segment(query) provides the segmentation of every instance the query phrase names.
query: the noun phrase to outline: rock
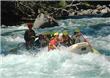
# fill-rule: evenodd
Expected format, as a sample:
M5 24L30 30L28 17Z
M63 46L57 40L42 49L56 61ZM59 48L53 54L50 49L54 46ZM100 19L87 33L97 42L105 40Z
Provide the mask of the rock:
M109 8L105 5L101 6L104 8L101 10L101 13L104 13L102 14L110 12L110 8Z
M70 12L68 13L71 13L75 11L72 9L67 10Z
M88 14L90 14L91 15L93 11L92 9L88 9Z
M89 14L88 11L89 10L84 10L83 13L85 15Z
M90 11L91 10L82 10L77 14L80 15L87 15L91 14Z
M96 9L94 10L93 10L92 14L97 14L98 12L98 10Z
M74 16L75 14L75 12L73 12L68 15L70 16Z
M103 14L108 12L107 8L103 9L102 8L101 13L103 13Z
M78 15L78 12L76 11L75 10L74 15Z
M1 25L1 28L5 28L9 26L3 25Z
M108 6L104 5L103 4L102 8L106 8Z
M98 9L102 9L102 6L101 5L97 5L96 8Z
M107 6L110 7L110 4Z
M78 12L78 15L83 15L83 12Z
M63 9L62 12L62 16L68 16L69 14L69 12L67 10Z

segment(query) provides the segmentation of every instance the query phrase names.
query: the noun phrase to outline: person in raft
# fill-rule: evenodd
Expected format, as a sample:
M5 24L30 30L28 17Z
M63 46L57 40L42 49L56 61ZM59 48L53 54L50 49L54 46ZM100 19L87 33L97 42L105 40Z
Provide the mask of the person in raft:
M57 31L55 34L54 32L54 37L51 38L48 46L48 51L58 48L59 50L59 33Z
M34 42L36 37L35 32L32 28L33 27L32 23L28 23L27 26L28 26L28 30L25 31L24 36L25 43L26 47L26 49L29 49L33 47L34 46Z

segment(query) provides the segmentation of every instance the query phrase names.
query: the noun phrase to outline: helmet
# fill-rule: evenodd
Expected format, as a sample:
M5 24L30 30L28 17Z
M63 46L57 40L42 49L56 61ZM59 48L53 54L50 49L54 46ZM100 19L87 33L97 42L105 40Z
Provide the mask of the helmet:
M64 30L63 35L68 35L68 33L69 32L65 31Z
M74 30L76 31L74 32L80 32L80 29L78 28Z
M55 31L54 36L59 35L59 34L60 33L56 32Z
M33 24L32 26L32 23L28 23L27 26L28 24L28 28L32 28Z

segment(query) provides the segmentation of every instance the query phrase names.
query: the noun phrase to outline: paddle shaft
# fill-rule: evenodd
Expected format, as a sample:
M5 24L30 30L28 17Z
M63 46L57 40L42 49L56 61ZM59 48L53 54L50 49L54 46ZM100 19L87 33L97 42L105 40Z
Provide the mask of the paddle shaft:
M94 50L92 50L93 48L89 42L83 35L81 32L82 37L86 40L86 41L89 45L92 51Z

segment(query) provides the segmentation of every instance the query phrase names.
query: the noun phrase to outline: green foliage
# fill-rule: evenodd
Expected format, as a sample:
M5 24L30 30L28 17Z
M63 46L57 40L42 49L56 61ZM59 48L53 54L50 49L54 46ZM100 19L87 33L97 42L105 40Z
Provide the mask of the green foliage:
M58 5L59 8L65 8L67 4L65 0L60 0L60 1Z

